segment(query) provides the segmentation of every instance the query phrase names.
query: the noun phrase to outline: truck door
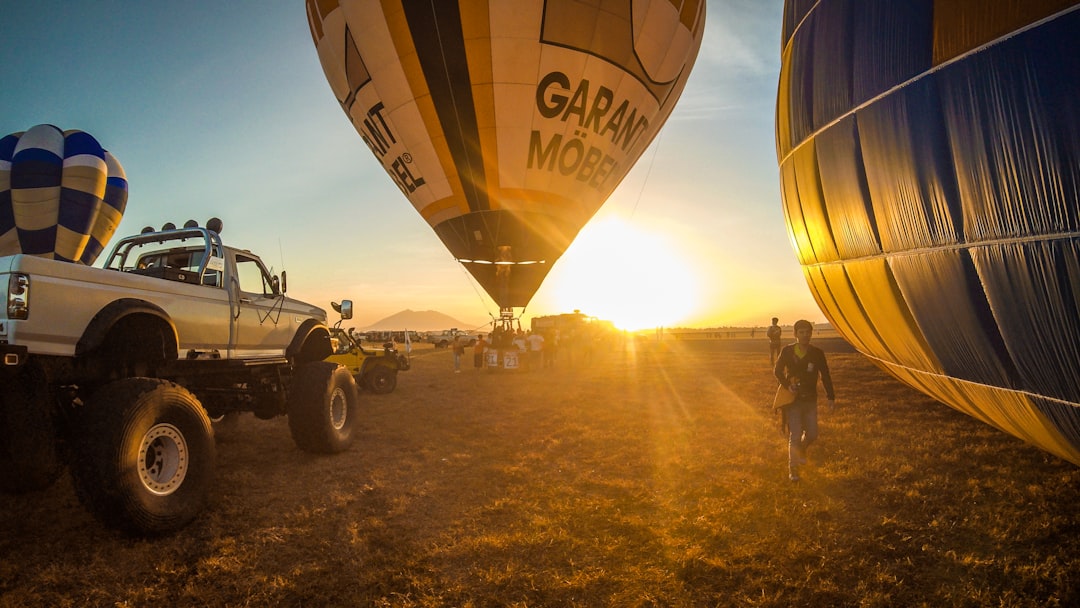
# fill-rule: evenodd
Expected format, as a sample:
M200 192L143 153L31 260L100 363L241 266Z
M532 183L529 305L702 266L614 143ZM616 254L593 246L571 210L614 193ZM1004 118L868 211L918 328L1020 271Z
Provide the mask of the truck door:
M258 258L238 252L234 254L235 271L230 288L236 305L233 315L234 337L230 357L246 358L264 356L283 356L286 348L295 332L292 315L281 311L284 299L279 293L276 282Z

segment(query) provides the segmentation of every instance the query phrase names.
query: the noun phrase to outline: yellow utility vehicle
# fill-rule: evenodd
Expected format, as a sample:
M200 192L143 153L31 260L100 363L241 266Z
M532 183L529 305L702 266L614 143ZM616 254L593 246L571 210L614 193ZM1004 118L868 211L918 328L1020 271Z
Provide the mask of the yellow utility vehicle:
M410 362L408 357L398 352L393 342L385 342L380 349L362 347L362 336L352 328L346 330L341 327L341 322L352 318L352 302L344 299L340 304L332 302L332 308L342 316L329 331L333 353L325 360L343 365L349 370L360 387L376 394L389 394L396 388L398 371L409 371Z

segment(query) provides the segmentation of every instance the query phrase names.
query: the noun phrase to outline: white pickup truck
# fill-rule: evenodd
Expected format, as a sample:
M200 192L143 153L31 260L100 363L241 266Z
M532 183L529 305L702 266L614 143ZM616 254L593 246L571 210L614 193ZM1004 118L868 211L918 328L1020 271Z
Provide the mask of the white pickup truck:
M293 439L302 450L326 453L340 452L351 445L358 418L358 389L347 368L323 360L332 353L324 309L285 297L285 276L275 277L255 254L222 245L219 221L211 229L195 226L144 233L119 240L102 269L21 254L0 257L0 289L6 288L6 304L0 318L0 490L17 492L46 488L69 466L80 502L106 525L137 534L158 534L184 527L203 509L215 468L216 449L212 420L248 411L263 419L287 414Z
M465 332L456 329L452 329L436 333L431 333L426 336L425 341L435 345L436 348L448 348L457 336L461 341L465 346L472 347L479 339L481 334Z

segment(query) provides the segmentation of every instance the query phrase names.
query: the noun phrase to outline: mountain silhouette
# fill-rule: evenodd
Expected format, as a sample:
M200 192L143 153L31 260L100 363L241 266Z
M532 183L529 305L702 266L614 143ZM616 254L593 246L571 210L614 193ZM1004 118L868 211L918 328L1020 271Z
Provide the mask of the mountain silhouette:
M434 310L416 311L406 309L362 328L360 331L377 330L392 330L439 331L453 328L466 329L472 329L464 323L448 315Z

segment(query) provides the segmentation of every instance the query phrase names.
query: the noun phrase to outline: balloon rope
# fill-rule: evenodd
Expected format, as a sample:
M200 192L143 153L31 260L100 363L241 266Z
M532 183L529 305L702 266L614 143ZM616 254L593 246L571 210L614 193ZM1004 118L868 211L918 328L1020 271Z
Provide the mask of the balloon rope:
M658 133L655 139L655 143L653 149L653 154L650 159L644 180L643 180L633 207L631 211L630 218L632 219L640 202L646 185L651 173L658 151L663 132L662 129Z
M491 318L495 318L490 309L485 302L483 296L477 287L478 283L475 279L465 268L464 264L456 260L455 260L459 268L466 278L468 282L473 289L485 310Z

